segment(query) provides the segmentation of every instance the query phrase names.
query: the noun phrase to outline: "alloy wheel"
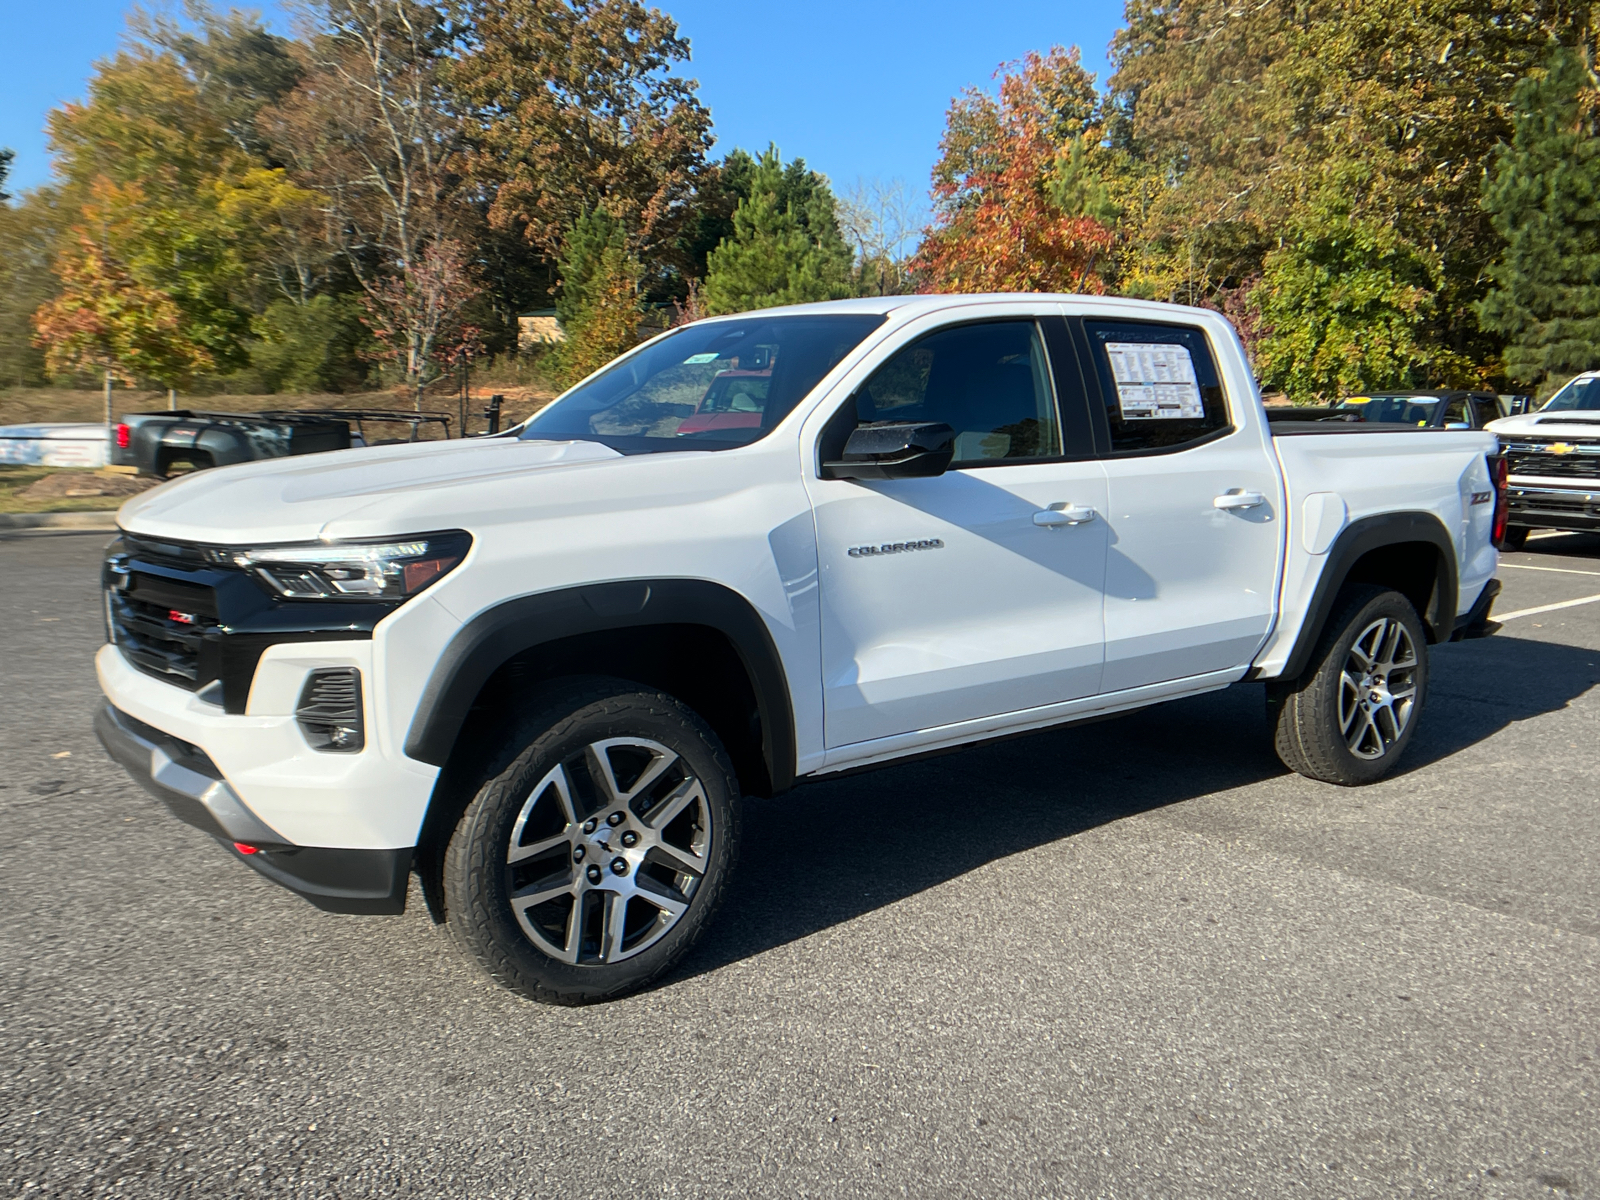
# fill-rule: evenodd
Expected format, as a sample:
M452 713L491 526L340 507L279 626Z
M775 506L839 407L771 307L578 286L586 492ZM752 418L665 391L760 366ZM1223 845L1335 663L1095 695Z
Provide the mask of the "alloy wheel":
M1399 620L1382 616L1368 624L1351 645L1341 677L1339 697L1340 731L1352 755L1369 760L1381 758L1400 740L1412 718L1416 696L1417 651L1409 632Z
M508 901L524 934L543 953L569 964L614 964L639 954L664 937L685 914L706 872L715 831L704 787L680 755L660 743L635 736L594 741L552 768L535 786L520 809L510 835L506 861Z

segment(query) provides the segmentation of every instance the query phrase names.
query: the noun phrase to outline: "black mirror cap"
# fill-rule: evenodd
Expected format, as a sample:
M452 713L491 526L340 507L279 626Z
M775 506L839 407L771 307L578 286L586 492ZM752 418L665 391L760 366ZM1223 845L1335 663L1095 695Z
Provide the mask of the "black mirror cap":
M945 473L953 459L955 432L949 424L920 422L878 422L858 426L847 438L840 461L823 463L822 477L832 479L879 480L932 477Z

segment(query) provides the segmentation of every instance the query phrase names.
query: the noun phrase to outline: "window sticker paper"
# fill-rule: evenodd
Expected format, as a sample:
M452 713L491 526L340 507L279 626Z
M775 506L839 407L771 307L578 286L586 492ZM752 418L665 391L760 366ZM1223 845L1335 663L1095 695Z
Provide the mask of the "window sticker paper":
M719 357L717 352L693 354L684 360L684 365L695 364L702 364L714 361Z
M1107 343L1105 347L1117 389L1122 420L1173 419L1203 419L1205 414L1191 356L1187 347L1175 344Z

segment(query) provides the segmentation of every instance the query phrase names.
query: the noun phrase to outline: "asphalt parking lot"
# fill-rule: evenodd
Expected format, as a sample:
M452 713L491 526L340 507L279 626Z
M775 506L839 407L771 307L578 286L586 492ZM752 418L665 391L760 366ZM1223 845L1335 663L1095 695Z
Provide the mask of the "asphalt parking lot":
M811 787L751 807L740 871L722 918L688 962L656 991L602 1007L568 1011L526 1003L480 980L414 903L404 918L327 916L259 879L126 780L92 739L99 533L0 540L0 963L0 1190L6 1195L169 1197L1055 1196L1600 1197L1600 603L1547 607L1600 594L1600 538L1560 534L1507 557L1497 637L1436 648L1430 707L1401 772L1369 790L1340 790L1286 774L1267 747L1260 689L1247 686L1121 718Z

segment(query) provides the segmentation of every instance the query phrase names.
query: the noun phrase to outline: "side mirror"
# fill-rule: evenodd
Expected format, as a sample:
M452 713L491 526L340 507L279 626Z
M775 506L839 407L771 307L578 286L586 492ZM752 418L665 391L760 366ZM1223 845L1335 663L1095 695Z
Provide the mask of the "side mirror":
M943 474L953 460L955 432L949 424L880 422L858 426L847 438L840 461L822 464L822 477L830 479L881 480L930 477Z
M1533 396L1518 395L1512 397L1508 406L1509 410L1509 415L1513 416L1525 414L1533 410Z

